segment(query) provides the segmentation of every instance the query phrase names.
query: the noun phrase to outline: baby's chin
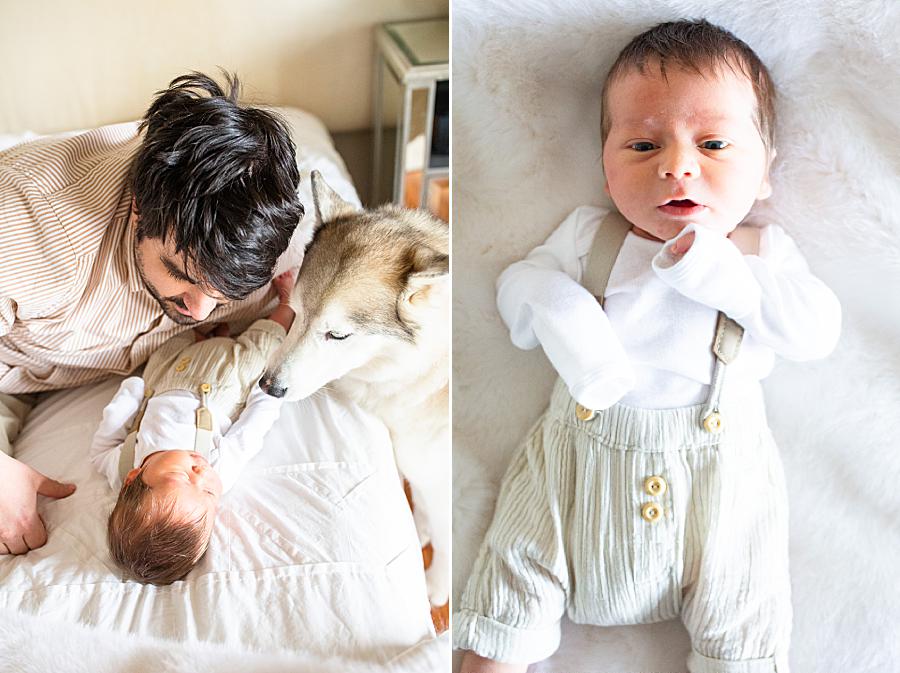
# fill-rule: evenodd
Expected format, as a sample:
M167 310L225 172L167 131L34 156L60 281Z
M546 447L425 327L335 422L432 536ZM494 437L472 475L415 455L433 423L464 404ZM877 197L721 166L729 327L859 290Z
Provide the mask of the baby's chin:
M649 236L660 241L668 241L678 236L684 229L693 224L697 226L720 234L726 236L732 232L737 228L738 223L723 223L712 220L704 220L699 217L696 221L686 220L674 222L650 222L642 224L633 224L633 226L640 229Z

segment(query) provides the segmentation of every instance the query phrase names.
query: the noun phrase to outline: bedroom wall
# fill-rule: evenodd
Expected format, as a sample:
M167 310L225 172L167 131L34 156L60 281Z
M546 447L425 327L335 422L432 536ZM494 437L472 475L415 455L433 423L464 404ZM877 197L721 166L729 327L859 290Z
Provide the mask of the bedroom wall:
M138 3L109 0L66 2L62 0L0 1L0 133L18 133L28 130L43 133L96 126L140 117L153 94L178 75L194 69L214 74L218 65L240 74L245 84L244 99L302 107L319 116L333 133L364 130L370 128L374 48L373 27L381 22L449 15L448 0L175 0Z

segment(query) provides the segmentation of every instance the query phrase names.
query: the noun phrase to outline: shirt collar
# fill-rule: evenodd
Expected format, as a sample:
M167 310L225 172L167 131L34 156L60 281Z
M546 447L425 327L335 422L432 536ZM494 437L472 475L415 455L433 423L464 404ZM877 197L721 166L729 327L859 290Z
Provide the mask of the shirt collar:
M145 287L140 275L135 250L136 240L137 218L131 218L131 191L129 186L126 190L128 197L128 208L125 225L126 229L123 241L125 246L124 255L128 279L129 290L133 293L145 291Z

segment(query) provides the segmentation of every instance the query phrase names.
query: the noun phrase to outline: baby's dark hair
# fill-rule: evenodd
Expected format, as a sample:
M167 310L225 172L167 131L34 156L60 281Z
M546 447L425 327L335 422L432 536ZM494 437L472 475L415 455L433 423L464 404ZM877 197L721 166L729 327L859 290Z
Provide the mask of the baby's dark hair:
M164 500L153 497L152 490L138 474L130 483L123 485L116 504L109 517L107 534L111 555L116 564L138 580L158 585L167 585L183 578L196 564L207 550L210 533L206 513L194 519L185 519L175 508L174 500Z
M753 50L729 31L701 19L662 23L636 36L620 53L610 69L602 90L601 137L605 143L611 124L608 108L608 94L611 84L632 68L643 74L651 67L657 67L664 79L668 68L675 66L702 74L725 67L735 73L746 76L753 88L757 102L755 123L770 156L774 146L775 112L776 90L768 70Z

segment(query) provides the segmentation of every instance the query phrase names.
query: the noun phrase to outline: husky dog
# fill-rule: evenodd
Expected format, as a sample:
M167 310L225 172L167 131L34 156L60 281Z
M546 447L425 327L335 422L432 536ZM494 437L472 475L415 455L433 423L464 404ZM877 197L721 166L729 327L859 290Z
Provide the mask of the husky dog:
M430 602L437 607L448 602L450 586L449 321L450 298L448 225L427 213L387 205L371 211L361 211L341 199L316 172L312 173L312 190L316 211L316 227L302 263L291 302L297 316L281 348L274 354L260 384L268 394L293 400L303 399L330 382L384 421L391 434L398 468L410 485L420 537L432 542L433 558L426 575Z

